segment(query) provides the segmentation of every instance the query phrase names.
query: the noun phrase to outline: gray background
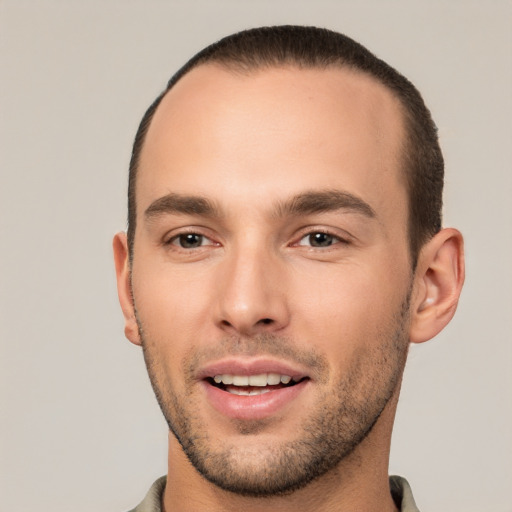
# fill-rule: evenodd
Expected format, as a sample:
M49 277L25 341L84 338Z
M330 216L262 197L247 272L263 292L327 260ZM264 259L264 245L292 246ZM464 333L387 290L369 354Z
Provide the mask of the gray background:
M510 1L311 1L289 0L229 1L5 1L0 2L1 185L0 190L0 343L0 511L10 512L39 510L56 512L123 511L137 504L155 478L166 472L166 429L149 386L139 349L124 340L122 316L117 304L111 250L111 235L125 227L126 176L132 139L142 113L175 69L203 46L231 32L256 25L285 23L314 24L340 30L360 41L412 79L421 90L439 126L447 165L445 224L460 227L467 240L467 279L459 310L452 324L433 341L412 347L392 446L391 471L408 477L422 511L511 511L512 453L512 206L512 65L512 5Z

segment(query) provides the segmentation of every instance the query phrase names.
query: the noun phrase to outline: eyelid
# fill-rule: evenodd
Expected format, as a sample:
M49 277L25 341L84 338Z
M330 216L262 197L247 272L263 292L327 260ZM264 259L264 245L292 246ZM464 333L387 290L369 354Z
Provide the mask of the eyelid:
M201 234L197 233L181 233L172 237L171 237L167 243L167 245L174 245L180 249L189 250L198 249L207 246L211 246L216 245L211 239ZM201 243L198 247L188 248L183 247L179 245L179 241L181 237L187 235L191 234L195 235L201 238ZM203 243L206 241L211 243Z
M192 250L183 248L178 245L173 243L174 241L178 240L180 236L191 234L200 236L204 239L208 240L210 243L202 245L196 249L207 246L216 246L221 245L215 241L211 235L205 233L206 229L196 226L190 226L188 227L178 228L166 233L162 238L162 245L167 246L173 246L179 249L188 251Z
M292 243L292 245L297 246L301 246L305 247L307 245L301 245L300 242L305 238L316 233L321 233L326 235L331 236L336 239L336 242L330 246L323 247L311 247L314 249L321 249L325 250L339 243L346 245L350 244L354 242L354 237L347 232L343 230L318 226L308 226L308 227L301 229L299 233L295 238L295 242Z

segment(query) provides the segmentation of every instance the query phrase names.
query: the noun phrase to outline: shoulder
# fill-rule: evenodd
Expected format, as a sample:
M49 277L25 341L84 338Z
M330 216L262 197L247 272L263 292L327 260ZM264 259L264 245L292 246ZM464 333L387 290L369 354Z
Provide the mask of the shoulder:
M138 506L128 512L162 512L161 503L162 498L165 487L166 481L166 475L156 480L151 487L142 502Z
M400 512L419 512L414 499L410 485L405 478L398 476L390 476L389 480L391 493L394 500Z

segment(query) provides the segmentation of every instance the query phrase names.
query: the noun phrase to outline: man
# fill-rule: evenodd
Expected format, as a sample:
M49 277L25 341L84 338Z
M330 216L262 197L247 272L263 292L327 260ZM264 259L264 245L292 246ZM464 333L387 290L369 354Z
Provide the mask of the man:
M434 125L417 89L394 70L347 37L322 29L302 27L276 27L251 30L230 36L200 52L180 70L144 116L136 136L130 169L128 234L116 234L114 245L119 294L128 340L142 346L151 382L170 429L168 476L157 481L136 511L377 511L417 511L408 483L399 477L387 478L390 438L408 346L431 339L450 321L455 311L464 276L461 233L454 229L441 229L443 162Z

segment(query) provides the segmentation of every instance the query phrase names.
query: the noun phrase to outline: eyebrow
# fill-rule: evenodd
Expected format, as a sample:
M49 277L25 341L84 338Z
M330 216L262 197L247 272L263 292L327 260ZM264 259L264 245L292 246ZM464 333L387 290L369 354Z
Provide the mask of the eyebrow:
M373 208L366 202L360 198L348 192L337 190L322 190L320 191L307 191L294 196L286 201L281 201L276 204L274 211L274 216L279 217L296 216L342 210L346 210L364 215L369 218L375 218L376 214ZM167 214L197 215L214 218L219 218L223 215L220 207L210 200L202 196L186 195L175 193L170 193L155 200L145 211L145 218L149 220Z
M337 190L324 190L320 191L309 191L299 194L284 202L277 203L276 214L278 217L303 215L335 211L340 210L347 210L352 212L361 214L371 219L376 217L375 210L366 202L360 198L348 192Z
M215 204L205 197L197 196L185 195L174 193L170 193L152 202L145 212L145 219L149 219L169 214L199 215L209 217L220 217L220 210Z

